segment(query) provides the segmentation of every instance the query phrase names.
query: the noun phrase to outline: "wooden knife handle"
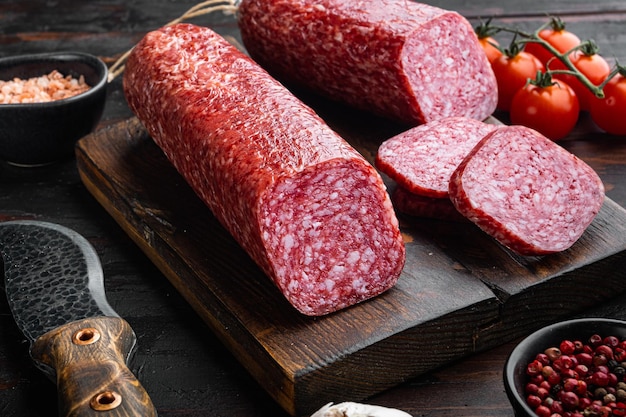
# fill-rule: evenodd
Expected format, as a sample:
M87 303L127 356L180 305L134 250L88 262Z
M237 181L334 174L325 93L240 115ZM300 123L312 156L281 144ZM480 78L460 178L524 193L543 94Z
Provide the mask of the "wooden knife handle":
M56 373L57 385L59 396L59 415L66 417L101 416L133 416L150 417L158 415L148 394L126 365L126 361L135 345L136 337L130 325L124 319L113 317L95 317L72 322L48 332L37 339L31 349L31 354L34 359L54 369Z

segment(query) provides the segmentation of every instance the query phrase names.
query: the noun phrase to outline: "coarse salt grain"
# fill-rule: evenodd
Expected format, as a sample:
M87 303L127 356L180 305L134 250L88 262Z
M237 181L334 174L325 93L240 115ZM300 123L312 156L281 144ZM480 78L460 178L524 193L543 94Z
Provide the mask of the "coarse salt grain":
M14 78L13 80L6 81L0 80L0 104L32 103L47 102L68 98L87 91L90 87L85 81L84 76L81 75L78 79L68 75L64 77L59 71L53 70L54 71L40 77L35 77L27 79Z

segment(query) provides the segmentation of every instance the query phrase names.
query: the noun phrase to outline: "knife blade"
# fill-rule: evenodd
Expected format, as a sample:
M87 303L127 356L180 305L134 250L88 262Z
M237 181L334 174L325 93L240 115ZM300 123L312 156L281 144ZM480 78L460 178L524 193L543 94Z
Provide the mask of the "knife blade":
M89 416L156 416L157 412L147 392L127 366L136 348L137 338L130 325L113 310L105 296L103 273L97 252L85 238L73 230L57 224L30 220L0 222L0 253L4 261L4 281L9 306L17 325L30 343L30 353L35 365L57 384L59 403L59 415L76 417Z

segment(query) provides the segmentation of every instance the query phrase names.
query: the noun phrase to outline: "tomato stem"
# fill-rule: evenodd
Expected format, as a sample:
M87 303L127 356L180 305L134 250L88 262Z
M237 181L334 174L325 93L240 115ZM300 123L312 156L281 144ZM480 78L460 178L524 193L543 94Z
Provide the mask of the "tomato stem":
M487 38L496 34L499 32L498 28L491 25L492 18L489 18L486 22L480 21L480 24L475 27L475 32L479 39Z
M598 87L603 89L613 77L619 74L623 77L626 77L626 66L623 66L618 63L617 63L614 69L613 68L607 77Z
M556 84L552 78L552 74L551 72L547 72L537 71L536 76L534 80L529 80L528 82L538 87L543 88L549 87Z

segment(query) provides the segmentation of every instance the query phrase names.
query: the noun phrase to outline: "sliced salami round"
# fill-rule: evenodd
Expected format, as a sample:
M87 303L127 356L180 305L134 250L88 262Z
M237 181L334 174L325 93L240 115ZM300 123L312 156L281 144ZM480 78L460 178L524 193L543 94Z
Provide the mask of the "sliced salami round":
M457 210L505 246L522 255L544 255L568 249L577 241L599 212L604 200L604 187L598 175L591 167L571 153L534 130L521 126L503 126L486 136L467 156L452 175L449 190L451 199Z
M401 187L397 187L392 193L391 197L394 207L397 212L417 217L463 222L469 221L465 217L460 214L449 198L438 198L428 197L412 193Z
M411 193L436 198L448 198L448 186L451 175L463 159L479 141L496 128L496 125L482 122L474 119L462 117L449 117L418 126L408 130L387 140L379 147L375 161L376 167L382 172L386 174L403 188Z
M402 0L353 1L345 0L242 0L239 9L239 26L244 44L251 56L271 73L284 82L304 86L315 92L362 109L414 125L449 116L464 116L483 120L495 110L497 103L497 83L490 65L469 22L460 14L417 2Z
M395 284L404 265L405 250L391 202L380 175L362 156L332 130L312 111L254 62L210 29L187 24L179 24L150 32L136 46L128 60L124 77L124 88L128 103L160 148L217 218L277 286L292 305L305 315L324 315L381 294Z

